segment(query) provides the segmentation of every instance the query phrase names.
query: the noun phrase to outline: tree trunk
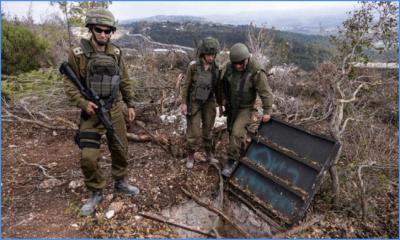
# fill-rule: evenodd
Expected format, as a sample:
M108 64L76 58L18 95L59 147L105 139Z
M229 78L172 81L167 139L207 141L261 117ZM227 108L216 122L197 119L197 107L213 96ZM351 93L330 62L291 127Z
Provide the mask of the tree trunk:
M341 154L342 148L342 146L340 146L336 157L331 166L329 170L332 182L333 192L334 192L333 201L334 205L337 205L339 201L340 186L339 179L336 166Z
M65 13L67 28L68 33L69 45L71 49L72 47L72 41L71 37L72 33L71 32L71 28L68 16L68 2L66 2L65 9Z

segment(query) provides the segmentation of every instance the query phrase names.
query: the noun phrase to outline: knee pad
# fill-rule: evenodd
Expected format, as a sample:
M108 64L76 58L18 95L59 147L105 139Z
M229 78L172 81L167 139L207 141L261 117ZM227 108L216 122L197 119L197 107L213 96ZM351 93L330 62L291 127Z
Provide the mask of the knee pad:
M101 136L99 133L93 132L82 132L78 131L75 136L75 142L79 147L80 149L87 148L92 148L99 149L100 147L100 142Z

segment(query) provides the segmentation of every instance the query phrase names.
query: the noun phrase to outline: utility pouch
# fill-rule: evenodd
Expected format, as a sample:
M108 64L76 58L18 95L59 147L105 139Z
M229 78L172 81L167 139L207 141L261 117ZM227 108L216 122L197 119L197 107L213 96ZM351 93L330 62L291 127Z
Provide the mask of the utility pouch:
M194 91L194 99L196 100L203 101L203 102L209 99L212 89L211 80L210 76L206 74L200 74L199 73L198 78L195 84Z

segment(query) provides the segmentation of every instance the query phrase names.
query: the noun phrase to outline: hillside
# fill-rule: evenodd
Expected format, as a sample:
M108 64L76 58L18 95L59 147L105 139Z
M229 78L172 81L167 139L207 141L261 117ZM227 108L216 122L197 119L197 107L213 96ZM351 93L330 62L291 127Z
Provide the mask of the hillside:
M157 16L153 16L139 19L126 20L121 22L121 24L128 24L140 21L155 22L170 22L183 23L188 21L199 22L207 22L207 19L202 17L189 16L171 15L155 15Z
M131 34L142 34L148 36L154 41L169 44L175 44L190 47L195 47L197 41L202 38L208 36L212 36L218 39L223 47L228 48L237 42L246 42L250 25L241 25L237 26L205 22L187 21L183 23L167 21L162 22L141 21L123 25L127 28ZM306 70L312 70L320 63L326 60L330 55L330 47L329 38L322 36L301 34L269 29L268 32L274 40L277 46L281 46L283 51L287 52L287 56L280 56L279 60L272 60L274 64L288 64L292 63L297 65Z
M60 63L68 59L68 53L74 54L80 39L90 37L88 30L77 23L70 30L58 16L44 24L36 24L28 19L21 20L4 17L2 27L2 237L7 238L293 238L384 238L399 239L399 212L398 127L399 123L398 90L399 68L397 63L375 62L365 57L364 52L374 53L378 47L394 51L394 59L398 60L398 3L367 2L361 10L362 16L357 11L343 25L345 30L339 33L336 44L330 45L328 38L315 35L307 35L243 25L226 25L178 16L174 18L161 16L120 26L110 40L120 46L125 70L133 87L135 118L133 122L126 122L128 145L128 182L140 187L140 194L132 197L115 191L112 176L113 155L109 152L105 136L101 140L98 168L106 174L107 180L103 199L92 216L81 217L78 211L91 194L85 186L81 163L82 152L73 140L81 124L81 109L69 101L65 85L68 80L59 73ZM271 117L270 130L247 134L243 139L259 146L255 148L244 146L239 166L233 173L244 177L222 178L221 171L229 156L227 152L232 132L228 131L227 118L218 106L212 134L212 150L219 164L209 162L199 140L193 169L186 168L187 146L187 127L197 112L192 108L192 119L183 113L181 97L189 63L193 60L196 41L208 35L218 37L225 51L218 53L216 61L223 64L229 59L228 49L234 42L252 42L253 59L257 58L266 68L267 81L273 94ZM262 99L258 98L250 109L252 121L262 121L263 112ZM391 13L370 24L364 24L372 9L379 9L381 13ZM303 130L310 138L301 138L297 130L276 127L277 120ZM333 148L325 148L310 137L335 144ZM239 98L224 98L226 108ZM253 91L254 77L245 83ZM88 67L80 64L79 70L82 74ZM289 216L298 218L291 226ZM199 89L190 87L192 93ZM302 212L305 216L294 216Z

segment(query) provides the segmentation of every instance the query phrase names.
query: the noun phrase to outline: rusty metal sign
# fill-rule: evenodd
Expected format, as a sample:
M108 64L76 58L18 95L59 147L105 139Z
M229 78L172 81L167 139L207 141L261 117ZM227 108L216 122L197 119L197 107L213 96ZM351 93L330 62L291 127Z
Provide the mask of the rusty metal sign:
M261 124L258 130L258 134L252 137L252 141L248 147L245 156L241 159L239 164L229 179L231 190L243 196L253 204L260 208L269 215L282 221L287 224L292 224L298 222L303 217L313 198L322 183L322 178L336 156L340 145L335 141L325 136L310 132L300 128L276 119L272 119L267 123Z

